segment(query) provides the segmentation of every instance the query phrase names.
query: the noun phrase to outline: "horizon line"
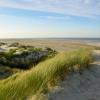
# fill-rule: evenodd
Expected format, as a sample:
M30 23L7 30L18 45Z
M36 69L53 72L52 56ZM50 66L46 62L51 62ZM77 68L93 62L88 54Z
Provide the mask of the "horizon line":
M0 38L1 39L79 39L77 38L82 39L83 38L84 40L84 38L88 39L92 39L95 38L96 39L100 39L100 37L33 37L23 38L25 37L21 38L23 37L17 37L19 38L12 37L14 38Z

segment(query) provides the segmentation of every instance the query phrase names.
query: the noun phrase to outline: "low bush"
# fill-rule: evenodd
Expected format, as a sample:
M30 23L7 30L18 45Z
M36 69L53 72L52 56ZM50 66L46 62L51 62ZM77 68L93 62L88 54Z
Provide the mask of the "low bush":
M47 50L46 49L44 50L41 48L35 48L31 46L22 46L22 47L15 49L10 49L9 52L0 52L0 64L5 65L6 65L12 68L13 67L23 69L28 69L32 67L32 66L37 64L42 61L48 58L54 57L56 53L56 51L51 50L53 49ZM15 44L13 45L18 45L16 44Z

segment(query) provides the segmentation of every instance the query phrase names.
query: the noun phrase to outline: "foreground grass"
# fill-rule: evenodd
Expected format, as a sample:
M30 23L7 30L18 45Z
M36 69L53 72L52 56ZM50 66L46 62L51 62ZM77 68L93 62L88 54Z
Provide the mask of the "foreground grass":
M39 64L34 68L31 69L31 70L18 73L12 76L7 79L0 81L0 100L31 100L32 96L35 94L43 92L47 92L48 88L48 84L52 84L56 79L60 79L65 76L65 72L67 74L68 72L73 71L81 71L83 69L88 67L91 62L92 58L92 54L90 50L86 49L81 49L74 51L65 53L61 53L56 56L55 57L45 61ZM38 100L37 98L36 100Z

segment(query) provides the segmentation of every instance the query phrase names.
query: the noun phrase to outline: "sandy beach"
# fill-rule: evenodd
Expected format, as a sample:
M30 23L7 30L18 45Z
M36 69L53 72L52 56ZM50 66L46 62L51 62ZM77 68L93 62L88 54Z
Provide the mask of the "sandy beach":
M90 66L91 66L90 69L88 69L84 70L81 74L76 72L70 75L67 75L63 82L58 86L54 87L54 89L48 93L48 100L100 100L100 50L94 50L93 53L95 60ZM28 45L42 48L47 47L49 47L58 51L59 52L64 52L69 50L77 49L81 47L91 48L95 46L99 47L100 45L100 43L90 42L84 42L76 40L77 41L73 40L51 40L53 39L49 40L45 39L46 40L41 39L37 40L33 39L34 40L28 39L30 40L24 39L25 40L17 39L19 40L14 39L16 40L1 40L0 42L4 42L8 44L15 43L17 42L23 45Z
M1 0L0 3L0 100L100 100L100 0Z
M92 41L88 42L85 42L85 40L83 41L84 40L80 41L82 40L72 39L67 39L69 40L63 39L7 39L9 40L5 39L4 40L0 40L0 42L4 42L10 44L16 42L17 42L23 45L28 45L43 48L41 47L45 48L43 47L49 47L58 51L62 51L60 52L65 51L73 49L76 49L82 47L89 47L96 46L100 46L100 42L90 42Z
M77 73L72 74L66 77L62 84L55 89L49 94L49 100L100 100L100 50L95 50L97 51L94 51L95 60L93 64L91 64L91 68L88 70L84 70L81 74Z

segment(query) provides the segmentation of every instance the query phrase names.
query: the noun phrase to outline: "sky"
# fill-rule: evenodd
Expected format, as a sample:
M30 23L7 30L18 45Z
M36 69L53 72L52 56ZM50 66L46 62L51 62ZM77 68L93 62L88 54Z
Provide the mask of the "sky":
M100 0L0 0L0 38L32 38L57 37L59 38L64 37L64 38L67 37L99 37L100 39Z

